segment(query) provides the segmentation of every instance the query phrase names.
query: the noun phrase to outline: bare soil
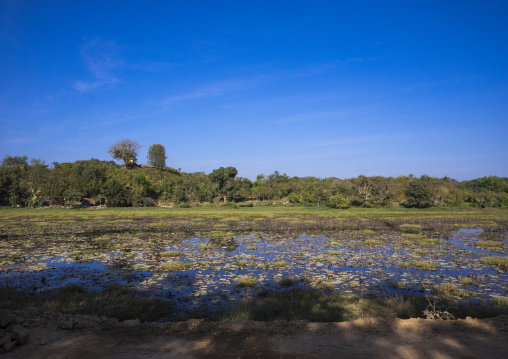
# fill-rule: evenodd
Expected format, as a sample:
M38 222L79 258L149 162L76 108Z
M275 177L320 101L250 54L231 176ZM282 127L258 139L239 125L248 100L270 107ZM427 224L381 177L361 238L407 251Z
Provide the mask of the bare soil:
M63 330L54 325L29 328L31 335L29 343L6 354L1 358L84 358L286 358L506 358L508 354L508 315L489 319L470 319L451 321L416 319L361 319L350 322L332 323L312 323L304 321L288 322L284 321L268 322L240 321L213 323L194 320L183 322L158 324L154 323L119 327L107 330Z

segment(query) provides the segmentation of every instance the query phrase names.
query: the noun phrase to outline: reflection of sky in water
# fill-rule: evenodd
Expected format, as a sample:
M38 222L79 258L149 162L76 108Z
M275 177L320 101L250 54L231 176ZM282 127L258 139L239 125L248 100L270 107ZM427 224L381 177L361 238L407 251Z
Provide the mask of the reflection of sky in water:
M262 289L284 290L277 283L283 277L307 277L314 283L324 283L346 293L361 293L367 291L395 294L427 294L432 286L422 286L421 282L430 281L437 284L444 282L459 283L459 278L469 276L480 280L479 286L465 287L461 289L477 292L479 297L487 297L491 295L506 295L502 287L508 285L507 274L499 273L494 267L482 265L477 259L482 255L504 255L479 249L471 246L477 239L482 229L461 229L433 248L420 248L414 245L397 247L397 233L385 233L373 236L362 236L355 234L344 239L336 239L325 236L301 236L297 238L284 238L279 236L257 235L236 238L237 246L235 250L229 251L221 248L208 251L199 251L199 245L208 243L208 239L194 238L173 243L164 250L184 252L180 260L199 264L202 269L194 269L183 272L156 272L131 270L135 265L151 265L153 255L140 250L126 252L112 251L83 262L77 262L68 256L50 257L46 255L25 256L26 263L8 267L7 271L0 272L0 284L12 285L35 291L51 290L70 284L79 284L91 289L99 289L110 283L127 284L149 295L177 300L179 309L185 311L203 306L216 310L228 303L253 294ZM426 271L413 268L401 268L398 264L415 260L430 260L438 264L437 271ZM259 282L251 288L239 288L235 282L243 275L255 276ZM375 246L362 245L364 239L383 239L386 244ZM426 252L418 256L413 255L416 248ZM244 267L234 265L238 261L247 261ZM273 266L278 261L287 262L279 267ZM24 272L17 272L23 265L28 266ZM298 282L296 286L305 286L304 282Z

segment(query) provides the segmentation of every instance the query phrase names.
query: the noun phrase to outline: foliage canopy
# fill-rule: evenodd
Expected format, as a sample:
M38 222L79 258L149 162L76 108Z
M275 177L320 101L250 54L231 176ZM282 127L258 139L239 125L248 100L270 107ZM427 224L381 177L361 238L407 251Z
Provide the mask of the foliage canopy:
M165 160L166 162L167 157L166 156L165 148L163 145L159 144L154 144L149 148L148 153L148 163L158 169L163 169L166 165Z
M110 153L115 160L120 160L124 161L124 165L135 164L137 160L137 156L141 145L136 142L129 139L123 139L118 142L114 145L109 148L108 153Z

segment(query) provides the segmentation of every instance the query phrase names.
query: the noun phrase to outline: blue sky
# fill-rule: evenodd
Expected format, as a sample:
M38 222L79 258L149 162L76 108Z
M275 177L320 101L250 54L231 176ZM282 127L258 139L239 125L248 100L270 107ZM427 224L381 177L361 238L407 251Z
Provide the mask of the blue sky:
M0 2L0 155L25 155L51 163L91 159L111 160L108 148L124 137L142 144L138 163L146 163L147 148L156 142L166 146L167 165L187 172L210 171L221 166L236 166L240 176L251 178L277 170L288 175L349 178L360 174L389 176L410 175L448 176L462 181L487 175L508 176L508 1L117 1L24 1L4 0Z

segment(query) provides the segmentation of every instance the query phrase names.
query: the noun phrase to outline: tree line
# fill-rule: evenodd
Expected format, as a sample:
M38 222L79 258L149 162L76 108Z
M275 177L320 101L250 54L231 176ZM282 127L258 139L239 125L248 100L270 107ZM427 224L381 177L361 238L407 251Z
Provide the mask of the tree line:
M112 161L89 160L59 163L53 162L51 167L39 159L28 160L28 156L6 156L0 164L0 206L31 207L46 205L65 206L100 205L119 206L138 206L173 205L188 206L201 204L230 205L234 207L240 205L268 205L279 204L299 206L326 206L339 209L354 207L384 207L399 206L422 208L438 206L461 207L508 207L508 179L490 176L460 183L448 177L436 178L428 176L370 177L362 175L350 179L306 177L291 177L278 171L266 176L260 173L254 181L239 176L236 167L221 167L209 173L185 173L165 165L166 156L163 145L150 146L149 161L153 166L144 168L134 165L137 159L136 146L127 147L109 148L113 158L124 161L124 167ZM133 152L124 150L129 147Z

